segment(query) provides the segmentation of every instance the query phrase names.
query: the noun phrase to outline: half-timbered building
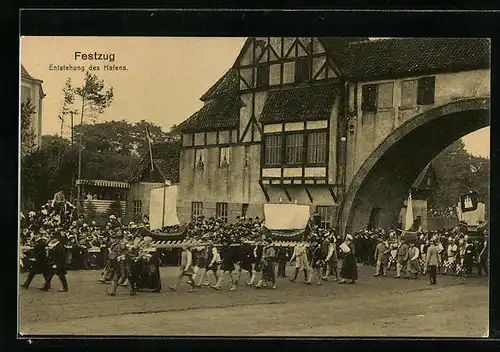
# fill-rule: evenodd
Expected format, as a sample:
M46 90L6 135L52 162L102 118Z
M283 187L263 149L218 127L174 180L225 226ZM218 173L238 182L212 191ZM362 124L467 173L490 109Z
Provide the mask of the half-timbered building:
M395 204L386 203L388 187L382 186L372 192L366 173L380 179L370 160L386 160L382 142L405 134L401 127L418 116L449 102L488 96L489 42L473 39L392 39L373 41L363 38L281 37L255 37L247 39L233 66L201 97L204 106L180 125L182 140L178 213L181 222L200 215L233 219L237 216L262 217L265 203L295 203L311 206L311 214L319 214L323 226L355 227L366 226L374 211L382 207L370 198L372 194L394 212L383 211L379 225L388 226L400 209L401 201L422 169L442 147L432 140L433 151L414 159L420 162L412 168L401 161L410 159L401 157L398 165L407 170L403 183L402 172L386 170L384 165L380 174L389 173L398 178L390 183L398 186L398 197L391 195ZM466 87L474 84L474 89L464 89L453 95L450 89L458 85ZM457 138L463 135L461 130L448 139ZM368 197L363 187L368 187Z

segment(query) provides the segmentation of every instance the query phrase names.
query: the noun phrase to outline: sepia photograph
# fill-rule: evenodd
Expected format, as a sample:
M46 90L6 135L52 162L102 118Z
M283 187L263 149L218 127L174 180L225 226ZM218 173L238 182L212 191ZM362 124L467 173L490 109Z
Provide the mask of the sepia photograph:
M402 337L489 337L490 71L491 42L489 38L415 37L174 37L22 36L20 40L19 87L19 142L18 331L20 338L55 335L85 336Z

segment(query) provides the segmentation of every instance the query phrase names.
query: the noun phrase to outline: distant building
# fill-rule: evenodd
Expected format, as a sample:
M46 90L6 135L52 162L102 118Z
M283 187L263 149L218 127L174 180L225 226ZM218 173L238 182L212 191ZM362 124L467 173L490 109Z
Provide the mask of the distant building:
M130 188L127 199L127 219L139 218L150 213L150 198L151 190L159 188L165 187L167 181L169 185L179 184L180 141L167 141L158 143L152 145L153 163L153 169L151 166L151 161L149 151L141 160L138 166L130 176L129 180Z
M43 99L46 95L43 91L42 85L43 81L39 79L32 77L28 72L22 64L21 67L21 91L20 93L21 103L25 103L29 99L35 108L36 113L34 114L31 126L35 137L36 146L41 147L42 123Z
M432 192L436 190L439 186L438 185L437 178L434 170L432 164L428 164L422 171L413 184L411 190L413 208L414 224L419 227L424 231L428 231L428 200ZM402 228L406 228L405 217L407 206L407 202L406 200L401 210L400 221ZM431 222L433 226L435 221ZM429 230L435 230L433 228Z

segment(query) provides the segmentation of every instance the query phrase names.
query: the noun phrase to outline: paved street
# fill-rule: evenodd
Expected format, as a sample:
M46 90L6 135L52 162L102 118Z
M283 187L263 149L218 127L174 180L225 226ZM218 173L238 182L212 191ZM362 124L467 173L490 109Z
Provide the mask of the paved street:
M342 285L329 281L320 286L309 286L298 282L294 284L285 279L278 279L278 290L264 289L259 290L241 285L236 292L230 292L227 280L225 289L218 292L209 288L202 288L194 293L187 293L188 284L182 283L178 292L169 292L166 287L175 281L176 268L161 268L163 290L159 293L141 292L135 297L128 296L128 289L120 288L116 297L106 296L104 292L108 285L96 283L101 271L77 271L68 273L69 292L58 293L60 283L54 278L52 292L42 292L36 289L42 284L42 277L36 277L29 289L20 291L20 331L25 334L100 335L158 335L281 336L410 336L483 337L488 331L488 279L475 277L467 279L439 275L437 286L430 286L426 277L416 281L390 278L374 278L372 267L358 267L360 279L356 285ZM293 267L287 267L288 275L293 271Z

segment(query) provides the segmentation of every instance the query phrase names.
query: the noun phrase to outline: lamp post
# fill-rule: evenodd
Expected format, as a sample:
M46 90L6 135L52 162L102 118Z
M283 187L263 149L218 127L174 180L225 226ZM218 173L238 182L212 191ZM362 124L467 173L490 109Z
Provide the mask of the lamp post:
M81 204L80 200L81 194L81 182L82 160L82 138L83 130L82 132L83 120L83 112L81 115L80 123L79 144L78 164L78 168L77 189L77 213L78 217L80 216L81 212Z

